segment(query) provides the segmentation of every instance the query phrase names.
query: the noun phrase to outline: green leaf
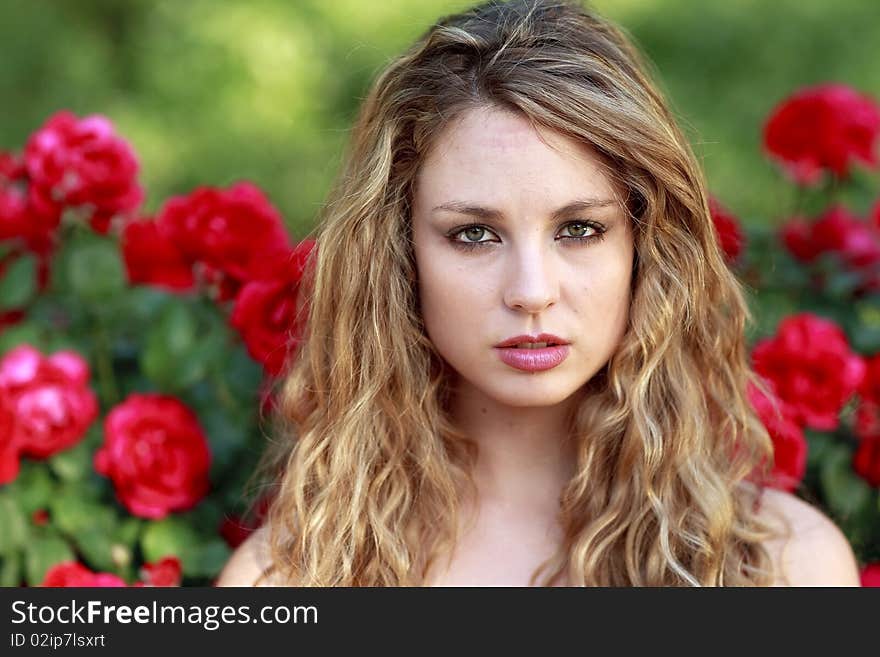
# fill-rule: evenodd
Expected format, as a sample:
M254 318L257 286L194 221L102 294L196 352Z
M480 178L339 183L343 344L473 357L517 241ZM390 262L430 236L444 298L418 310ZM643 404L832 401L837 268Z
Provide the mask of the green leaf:
M19 475L8 489L18 503L23 512L28 516L35 511L47 507L52 496L54 485L48 469L44 463L25 460L21 461L21 469Z
M92 464L95 452L95 446L92 441L84 440L74 447L57 453L49 459L49 466L58 477L65 481L78 481L87 477L92 473ZM91 433L99 430L92 428Z
M39 326L34 323L27 321L23 321L15 325L4 328L0 333L0 354L4 354L16 347L25 344L31 345L41 351L45 352L45 340L42 332Z
M830 507L840 518L845 519L862 511L871 499L871 487L854 473L851 466L852 455L850 449L843 445L836 445L827 451L824 462L820 466L820 480L823 491Z
M20 586L22 577L21 564L21 555L18 551L0 556L0 587L16 587Z
M0 310L7 310L19 308L27 305L36 294L36 277L37 261L35 256L27 254L17 257L7 268L5 272L0 278Z
M239 416L231 416L217 408L212 412L200 413L200 421L208 438L212 457L211 474L224 472L240 458L242 452L248 444L248 439L255 430L254 424L247 418Z
M841 301L848 301L852 295L853 291L863 282L863 275L857 272L849 271L845 269L839 269L829 274L825 284L825 293L834 300Z
M26 545L29 532L27 516L21 509L16 501L10 494L3 492L0 496L0 553L4 558Z
M154 562L166 556L177 556L181 561L184 572L188 574L195 567L198 556L198 550L199 536L195 529L182 519L170 516L164 519L152 522L147 525L141 537L141 546L145 561Z
M65 266L69 286L75 294L87 301L100 301L113 296L126 288L126 280L119 248L113 240L93 237L74 240L66 251Z
M75 560L75 554L66 541L56 534L46 531L35 537L29 542L27 551L25 553L25 570L27 583L31 586L39 585L43 581L46 571L51 567L61 562Z
M121 521L115 530L114 537L115 542L120 543L129 548L133 548L137 542L141 533L144 523L140 518L129 516Z
M160 387L166 390L179 390L187 387L205 377L209 358L217 349L215 342L200 334L198 320L193 310L184 300L170 299L154 324L150 327L141 357L141 366L145 374Z
M99 532L88 532L74 536L74 541L84 558L93 569L101 571L107 571L119 573L121 568L128 566L132 560L132 548L114 540L110 534Z
M826 460L830 451L837 446L831 434L812 431L807 429L804 434L808 444L808 467L820 467Z
M169 301L174 298L172 294L162 289L148 286L136 286L128 289L125 295L119 299L121 305L135 322L148 322L152 323Z
M181 561L183 573L190 577L212 577L216 575L230 555L230 550L223 540L215 536L206 538L200 535L193 525L195 518L191 512L180 516L170 517L149 523L142 535L141 543L144 559L149 562L154 562L166 556L177 556Z
M87 533L98 533L108 535L115 531L118 523L118 518L113 508L99 502L88 499L84 491L80 492L75 486L68 486L51 501L51 515L55 526L74 538Z
M227 349L227 357L220 362L220 375L227 386L231 395L240 400L248 400L248 408L256 408L258 391L263 378L263 367L249 356L243 346L237 345L236 347Z
M187 574L191 576L200 577L213 577L217 575L229 558L231 551L226 543L221 539L213 539L200 547L197 551L190 569Z

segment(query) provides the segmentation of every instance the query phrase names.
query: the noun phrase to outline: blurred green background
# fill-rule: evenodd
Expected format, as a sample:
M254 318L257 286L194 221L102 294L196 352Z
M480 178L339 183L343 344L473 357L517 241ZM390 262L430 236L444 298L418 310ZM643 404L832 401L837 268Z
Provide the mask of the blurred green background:
M310 228L334 175L354 112L374 75L438 17L472 5L462 0L69 0L0 0L0 112L0 149L16 150L50 114L65 107L79 114L102 113L111 118L140 155L147 195L146 212L153 213L169 195L185 193L198 184L223 185L246 178L261 186L284 215L294 237L301 238ZM775 223L792 207L793 189L760 152L760 131L764 119L775 103L799 87L831 80L846 83L876 98L880 95L880 4L875 0L709 0L596 0L592 6L624 27L653 61L673 106L704 165L713 192L748 224ZM877 175L860 172L870 187L880 189Z

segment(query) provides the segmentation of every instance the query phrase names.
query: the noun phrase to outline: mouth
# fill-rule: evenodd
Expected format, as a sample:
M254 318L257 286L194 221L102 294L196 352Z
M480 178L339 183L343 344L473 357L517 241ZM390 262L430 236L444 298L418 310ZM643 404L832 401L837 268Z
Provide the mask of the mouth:
M494 346L503 349L507 348L524 349L545 349L549 347L558 347L570 344L569 341L552 334L546 333L542 333L536 336L528 335L518 335L509 338Z
M500 347L497 352L502 362L511 367L526 372L535 373L552 369L561 364L569 356L569 344L545 342L527 342L525 343L517 343Z

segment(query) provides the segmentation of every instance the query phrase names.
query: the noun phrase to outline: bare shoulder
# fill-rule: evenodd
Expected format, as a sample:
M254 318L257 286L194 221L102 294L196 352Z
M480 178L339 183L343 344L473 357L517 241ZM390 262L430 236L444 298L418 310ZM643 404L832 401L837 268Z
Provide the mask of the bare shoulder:
M760 515L762 519L781 531L783 535L768 541L765 545L770 553L777 572L774 586L860 586L858 565L849 541L833 521L817 508L788 492L769 488L764 490Z
M277 586L270 577L256 583L260 576L270 564L268 549L269 529L264 525L251 534L233 553L219 575L215 583L216 587L257 586Z

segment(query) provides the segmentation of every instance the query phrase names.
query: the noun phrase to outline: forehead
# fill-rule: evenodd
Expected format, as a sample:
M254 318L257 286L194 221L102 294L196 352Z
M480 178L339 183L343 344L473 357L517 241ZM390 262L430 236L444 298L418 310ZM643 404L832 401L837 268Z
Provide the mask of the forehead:
M420 169L417 184L417 198L435 200L439 197L451 196L506 205L516 202L534 201L538 196L552 206L569 197L588 196L611 198L618 196L616 188L603 162L589 146L547 128L533 126L527 118L507 110L481 106L467 111L439 135Z

